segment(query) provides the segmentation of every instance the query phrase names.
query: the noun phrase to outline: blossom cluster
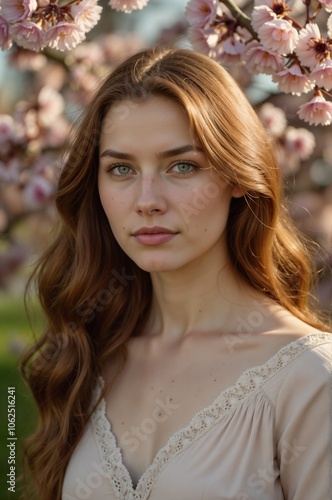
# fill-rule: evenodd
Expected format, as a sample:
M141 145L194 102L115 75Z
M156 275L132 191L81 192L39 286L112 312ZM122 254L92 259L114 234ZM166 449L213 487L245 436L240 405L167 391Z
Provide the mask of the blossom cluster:
M14 41L19 46L30 50L39 51L46 47L62 51L72 49L84 40L87 34L100 20L102 9L97 0L73 0L69 1L53 0L0 0L0 48L9 49ZM134 10L141 9L147 5L148 0L110 0L109 4L114 10L130 13Z
M194 48L224 64L239 63L245 64L246 69L253 74L269 74L277 85L280 91L298 96L312 92L311 99L300 106L298 112L299 117L311 125L330 125L332 121L332 104L330 100L332 87L332 0L308 0L304 3L299 3L289 0L255 0L250 20L232 1L227 1L228 9L222 5L222 0L190 0L186 8L186 17L189 23L188 37ZM321 11L327 13L327 21L325 33L321 34L321 28L317 23L313 22ZM303 18L303 23L299 22L297 18Z
M10 184L19 186L19 191L21 195L20 203L23 210L35 210L44 207L52 198L54 193L55 177L54 163L56 150L63 145L66 139L68 128L68 123L63 115L64 107L64 100L60 93L47 85L40 89L35 102L20 101L16 105L13 115L0 114L0 179L2 186Z
M299 169L302 161L307 160L312 154L315 148L316 142L314 134L307 129L303 127L298 128L288 125L287 119L284 111L270 102L266 102L260 108L258 113L269 135L275 143L278 161L283 177L287 177L296 173Z
M0 48L5 49L10 48L13 42L26 49L38 51L48 47L62 51L71 49L84 40L87 32L91 30L98 22L101 15L102 7L98 5L98 0L73 0L62 5L58 0L0 0Z
M34 224L33 235L40 230L41 238L45 227L49 227L49 221L54 215L54 200L55 188L62 166L59 158L68 137L71 124L81 112L81 108L91 99L93 89L106 72L123 59L143 48L143 40L132 35L124 36L110 34L101 36L90 42L84 42L66 54L61 63L48 58L46 54L14 47L9 54L9 63L20 71L29 71L33 90L29 99L17 102L11 114L0 112L0 234L4 235L3 242L0 253L0 289L8 284L16 271L31 254L31 248L27 249L22 235L18 236L16 229L17 224ZM33 245L38 247L38 238L34 238Z

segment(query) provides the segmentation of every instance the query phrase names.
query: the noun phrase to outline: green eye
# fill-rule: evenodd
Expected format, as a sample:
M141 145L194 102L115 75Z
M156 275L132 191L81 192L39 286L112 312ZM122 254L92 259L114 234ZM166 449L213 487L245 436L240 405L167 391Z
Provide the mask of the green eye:
M191 173L197 168L194 164L183 162L175 164L172 171L176 171L174 172L181 174L187 174Z
M107 171L115 177L124 177L128 176L133 172L131 167L127 165L124 165L121 164L117 165L111 165L111 166L107 168Z
M117 168L119 173L122 174L128 174L131 169L129 169L131 168L125 165L121 165L117 167L115 168Z

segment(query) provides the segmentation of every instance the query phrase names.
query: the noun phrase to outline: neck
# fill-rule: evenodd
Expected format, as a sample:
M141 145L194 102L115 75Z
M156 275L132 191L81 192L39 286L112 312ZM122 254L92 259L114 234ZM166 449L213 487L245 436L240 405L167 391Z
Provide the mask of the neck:
M234 319L238 313L248 307L248 302L252 302L257 297L257 293L244 283L233 270L231 264L224 259L219 261L218 265L212 265L210 260L193 263L185 268L177 271L151 274L153 289L152 305L145 331L147 335L157 336L166 343L175 343L196 332L205 332L219 330L230 331L234 326Z

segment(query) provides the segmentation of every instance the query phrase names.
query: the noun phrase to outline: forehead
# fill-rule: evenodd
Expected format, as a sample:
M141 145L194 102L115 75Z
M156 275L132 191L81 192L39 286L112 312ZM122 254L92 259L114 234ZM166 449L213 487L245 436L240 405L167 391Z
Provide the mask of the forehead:
M173 136L177 135L188 140L193 138L190 128L190 123L187 114L181 105L172 99L158 96L153 96L143 101L139 101L125 100L115 104L109 109L102 124L101 137L101 143L106 140L125 140L126 137L143 138L146 140L160 134L162 132L164 136L169 135Z

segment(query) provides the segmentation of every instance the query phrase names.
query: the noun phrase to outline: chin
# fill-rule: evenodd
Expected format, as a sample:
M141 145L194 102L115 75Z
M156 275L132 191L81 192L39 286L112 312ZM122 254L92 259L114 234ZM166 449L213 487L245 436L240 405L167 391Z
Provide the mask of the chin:
M152 258L146 260L136 260L135 262L138 267L144 271L151 273L158 273L175 271L181 268L181 266L175 263L168 262L164 260L160 259L150 259Z

